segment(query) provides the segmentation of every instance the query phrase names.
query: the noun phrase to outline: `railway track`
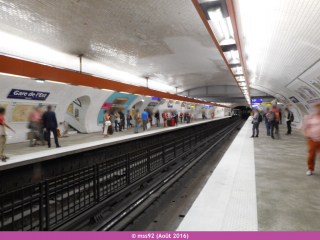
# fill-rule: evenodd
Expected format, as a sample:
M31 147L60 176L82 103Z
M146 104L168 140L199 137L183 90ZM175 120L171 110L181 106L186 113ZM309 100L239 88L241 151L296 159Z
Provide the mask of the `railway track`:
M38 184L29 186L0 195L0 230L31 230L100 230L123 229L116 226L128 216L128 214L132 214L144 205L148 205L152 199L156 199L157 193L192 165L197 159L201 158L230 132L241 123L241 119L222 119L196 128L192 127L177 140L155 144L129 153L118 156L70 173L46 180Z

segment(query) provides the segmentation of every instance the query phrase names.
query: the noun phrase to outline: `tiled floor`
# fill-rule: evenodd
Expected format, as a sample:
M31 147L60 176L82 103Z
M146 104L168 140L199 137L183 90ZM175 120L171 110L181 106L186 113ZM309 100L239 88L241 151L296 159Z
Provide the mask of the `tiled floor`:
M256 175L258 214L259 230L264 231L320 231L320 193L319 189L320 183L320 170L319 161L316 162L315 175L309 176L305 174L307 170L307 149L305 143L305 139L300 132L296 130L289 136L285 135L286 131L286 124L280 125L281 140L273 140L266 135L265 125L261 123L260 130L260 137L254 140Z

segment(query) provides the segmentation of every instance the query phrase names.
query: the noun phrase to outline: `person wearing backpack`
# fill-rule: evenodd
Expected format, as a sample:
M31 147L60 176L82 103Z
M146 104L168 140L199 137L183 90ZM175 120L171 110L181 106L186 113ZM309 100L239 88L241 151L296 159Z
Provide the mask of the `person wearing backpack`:
M258 137L259 133L259 123L260 125L259 118L259 114L261 118L261 116L256 108L255 110L254 108L253 113L253 120L252 122L253 126L252 131L253 129L253 133L251 137L251 138ZM255 136L255 129L257 133L256 134Z
M293 122L294 118L294 116L292 112L287 108L285 109L286 113L286 117L287 131L286 135L291 135L292 128L291 127L291 122Z
M266 115L270 123L271 129L271 138L274 139L275 139L274 134L274 129L276 129L277 138L280 139L279 130L279 119L280 121L279 111L276 106L277 105L273 105L273 107L271 111Z

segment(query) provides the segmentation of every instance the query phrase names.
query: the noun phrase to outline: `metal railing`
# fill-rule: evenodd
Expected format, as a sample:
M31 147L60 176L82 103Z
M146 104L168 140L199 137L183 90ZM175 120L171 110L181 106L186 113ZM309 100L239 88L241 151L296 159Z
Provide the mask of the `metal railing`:
M100 162L88 167L46 180L37 184L32 185L0 195L0 230L5 231L12 231L25 230L34 231L51 230L98 204L102 201L123 189L128 187L142 178L153 172L180 156L192 150L209 138L236 121L238 119L227 119L206 124L191 135L187 132L179 135L179 138L169 142L161 142L114 157L111 159L105 159Z

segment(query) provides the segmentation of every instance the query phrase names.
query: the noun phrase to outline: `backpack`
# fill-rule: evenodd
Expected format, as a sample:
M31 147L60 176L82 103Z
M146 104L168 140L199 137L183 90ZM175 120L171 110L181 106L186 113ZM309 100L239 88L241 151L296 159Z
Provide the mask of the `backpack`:
M262 122L262 118L261 114L259 114L258 121L258 122Z
M275 112L274 111L270 111L269 116L268 114L268 119L271 121L275 121Z
M294 120L294 114L291 112L289 112L290 116L290 118L289 118L292 123Z

